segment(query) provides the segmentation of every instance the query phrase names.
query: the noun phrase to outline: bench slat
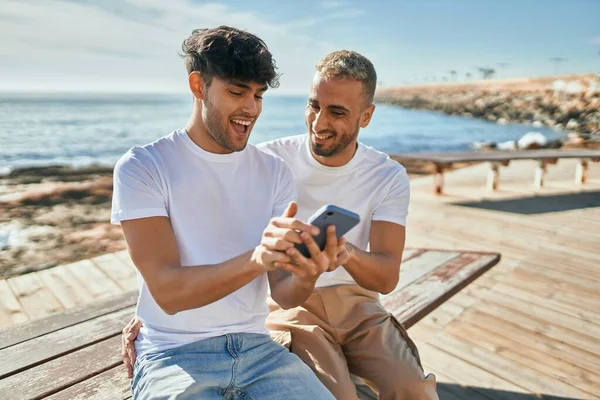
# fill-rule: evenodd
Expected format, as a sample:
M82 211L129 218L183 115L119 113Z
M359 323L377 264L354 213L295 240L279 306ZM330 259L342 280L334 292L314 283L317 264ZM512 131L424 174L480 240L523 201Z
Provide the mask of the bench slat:
M45 334L95 318L99 316L103 315L129 307L136 304L137 296L137 292L127 292L119 295L107 300L94 302L82 306L77 308L66 310L58 314L55 314L42 319L0 330L0 350Z
M500 259L499 255L490 255L471 253L463 253L445 265L420 278L411 285L382 299L383 306L399 320L406 328L410 327L497 263Z
M89 379L76 384L47 398L49 400L124 400L132 397L130 386L130 381L127 377L123 367L120 365L93 377Z
M93 377L103 372L116 367L121 364L120 353L120 336L116 336L95 344L19 373L0 380L0 394L5 394L6 398L17 400L24 399L40 399Z
M106 315L72 326L62 329L44 336L39 336L31 340L7 348L0 351L0 379L31 367L62 356L106 338L119 335L125 325L135 313L135 307L129 307L111 314Z

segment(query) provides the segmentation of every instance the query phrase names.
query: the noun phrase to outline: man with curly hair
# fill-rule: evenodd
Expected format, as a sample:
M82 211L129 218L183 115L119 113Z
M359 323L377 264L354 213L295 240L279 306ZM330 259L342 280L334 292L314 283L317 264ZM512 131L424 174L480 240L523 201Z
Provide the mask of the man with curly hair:
M292 173L282 160L246 143L262 108L262 95L270 87L277 87L278 80L273 59L264 42L252 34L222 25L214 29L195 30L182 44L194 110L187 126L149 144L132 148L117 163L114 173L114 189L111 220L122 226L130 255L139 273L140 291L136 313L144 323L134 344L138 359L132 367L132 389L134 399L308 399L332 399L331 394L299 358L271 339L264 325L268 310L266 302L268 279L274 301L287 308L299 305L311 294L318 276L344 258L343 240L338 244L334 231L330 232L326 249L321 251L312 238L315 227L297 222L293 227L311 251L311 258L306 258L296 251L285 253L272 250L262 233L272 219L284 218L295 213L295 188ZM293 262L294 270L286 267Z

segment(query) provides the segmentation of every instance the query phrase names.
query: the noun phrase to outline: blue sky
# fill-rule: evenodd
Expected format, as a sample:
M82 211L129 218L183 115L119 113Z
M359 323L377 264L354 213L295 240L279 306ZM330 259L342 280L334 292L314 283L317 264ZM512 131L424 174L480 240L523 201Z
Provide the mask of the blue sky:
M283 75L279 94L301 94L306 92L317 61L331 51L344 48L361 52L374 62L382 86L438 80L455 70L461 80L467 72L477 76L477 67L496 68L498 77L520 77L552 74L556 66L548 58L561 57L568 59L557 66L560 73L600 71L600 0L445 0L375 0L365 1L339 0L234 0L214 2L191 0L0 0L0 90L164 92L186 92L185 69L177 56L182 40L195 28L227 24L248 30L262 37L269 46Z

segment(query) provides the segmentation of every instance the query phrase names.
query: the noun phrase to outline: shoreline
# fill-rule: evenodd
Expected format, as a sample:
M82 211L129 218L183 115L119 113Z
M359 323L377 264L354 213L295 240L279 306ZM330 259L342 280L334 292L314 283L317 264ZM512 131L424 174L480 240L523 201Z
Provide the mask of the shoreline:
M378 89L375 98L377 102L394 105L409 109L437 111L447 115L456 115L484 119L501 124L516 123L550 127L575 133L585 138L591 135L600 135L600 75L589 74L566 75L527 79L495 80L458 83L450 83Z

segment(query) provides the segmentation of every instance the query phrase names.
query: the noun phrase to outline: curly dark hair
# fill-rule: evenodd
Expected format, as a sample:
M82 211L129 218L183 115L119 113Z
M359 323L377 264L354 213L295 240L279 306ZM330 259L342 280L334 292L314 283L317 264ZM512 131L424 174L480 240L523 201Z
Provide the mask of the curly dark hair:
M275 88L279 86L279 76L276 72L275 61L263 40L252 34L238 29L226 26L221 26L211 29L197 29L183 42L181 55L184 60L188 74L198 71L209 86L213 77L221 79L235 79L246 82L254 82Z

